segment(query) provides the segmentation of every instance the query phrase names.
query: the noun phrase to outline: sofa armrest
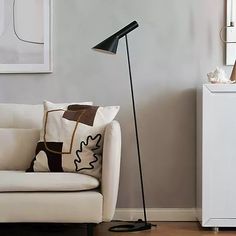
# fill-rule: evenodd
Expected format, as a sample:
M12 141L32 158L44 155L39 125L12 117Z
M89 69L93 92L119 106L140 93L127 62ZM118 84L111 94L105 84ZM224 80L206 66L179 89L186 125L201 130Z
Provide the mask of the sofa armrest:
M113 218L115 211L117 199L119 183L120 168L121 150L121 133L120 126L118 121L112 121L106 128L104 138L103 155L102 174L102 178L101 189L103 197L103 221L109 221Z

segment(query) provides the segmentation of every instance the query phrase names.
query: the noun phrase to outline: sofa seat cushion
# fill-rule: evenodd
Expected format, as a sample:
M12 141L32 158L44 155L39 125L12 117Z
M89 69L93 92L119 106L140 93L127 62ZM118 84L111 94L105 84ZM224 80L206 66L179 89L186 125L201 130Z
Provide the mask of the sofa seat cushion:
M33 192L37 191L42 192L47 191L45 192L63 191L61 192L68 191L78 191L94 189L99 186L99 181L95 178L87 175L75 173L27 173L23 171L0 171L0 192Z

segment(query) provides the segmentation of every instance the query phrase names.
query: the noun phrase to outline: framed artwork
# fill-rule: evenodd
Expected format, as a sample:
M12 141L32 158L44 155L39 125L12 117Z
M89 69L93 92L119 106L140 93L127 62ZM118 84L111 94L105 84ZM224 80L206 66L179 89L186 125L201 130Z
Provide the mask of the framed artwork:
M52 72L52 0L0 0L0 73L48 73Z
M235 64L236 56L236 26L235 28L236 21L236 17L235 13L236 11L236 7L235 0L227 0L227 7L226 26L228 27L224 27L226 36L226 38L225 38L227 42L225 43L226 47L226 65L233 65ZM234 28L232 25L232 27L230 26L231 22L234 24Z

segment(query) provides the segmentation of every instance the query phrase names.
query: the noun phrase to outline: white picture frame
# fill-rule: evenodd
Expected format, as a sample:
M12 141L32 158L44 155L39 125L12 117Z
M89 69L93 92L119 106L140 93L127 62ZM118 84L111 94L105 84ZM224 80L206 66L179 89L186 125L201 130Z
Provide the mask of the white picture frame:
M234 65L236 58L236 12L236 0L227 0L227 8L226 25L229 26L230 26L230 22L233 21L234 25L234 27L226 27L226 47L225 45L226 51L226 65Z
M4 20L3 16L11 22L9 19L12 18L12 25L8 23L5 28L1 29L5 25L0 25L0 73L52 73L53 69L52 42L53 6L53 0L0 0L0 15ZM42 41L33 40L31 41L26 37L39 39ZM22 12L26 9L29 12ZM7 7L3 5L7 3ZM29 20L31 16L32 21ZM21 37L22 34L25 37Z

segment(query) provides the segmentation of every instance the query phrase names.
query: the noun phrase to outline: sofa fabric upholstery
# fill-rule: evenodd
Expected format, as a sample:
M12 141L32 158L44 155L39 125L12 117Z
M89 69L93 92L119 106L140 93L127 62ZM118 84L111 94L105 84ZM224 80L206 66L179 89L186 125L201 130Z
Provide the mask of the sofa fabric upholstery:
M55 191L59 192L68 191L80 191L94 189L99 186L99 182L96 178L86 175L74 173L27 173L24 171L0 171L0 179L5 181L0 181L0 192L33 192L37 191L41 192L46 191L51 192Z
M35 150L39 137L40 129L33 129L11 128L0 128L0 170L25 170L29 167L34 155Z
M1 116L0 123L0 128L21 128L26 129L30 128L37 129L41 129L43 120L44 109L43 104L38 104L34 105L28 104L10 104L0 103L0 112ZM57 103L56 106L59 107L64 107L74 103ZM79 104L89 105L92 105L92 102L83 102ZM75 104L78 103L76 101Z
M0 104L0 113L1 117L0 122L0 128L11 128L34 129L41 129L43 118L43 105L39 104L40 105L16 104Z
M88 187L88 182L81 184L83 191L78 191L78 184L76 178L80 176L75 173L60 174L64 176L62 181L61 176L54 176L55 180L51 179L50 173L40 173L43 174L48 174L48 179L46 175L40 180L39 176L30 177L26 179L28 173L23 173L22 171L29 161L31 154L35 148L38 137L38 130L42 128L43 112L43 105L10 104L0 104L0 173L2 192L0 192L0 222L30 222L85 223L98 223L112 220L114 213L116 204L119 181L120 160L121 138L121 133L118 121L113 121L106 126L104 137L102 169L102 176L100 182L100 188L96 188L98 180L94 179L90 179L94 188L90 190L84 190L85 186ZM23 144L27 139L28 145ZM53 185L49 189L49 184ZM30 180L33 183L29 184Z
M103 221L110 221L113 217L115 210L118 192L119 182L120 166L121 144L121 135L120 126L117 121L113 121L106 127L104 139L103 152L103 163L101 188L103 196Z
M42 222L65 223L98 223L102 222L102 218L103 210L102 208L103 198L102 194L96 191L84 191L80 192L54 192L56 193L48 192L42 192L24 193L20 192L12 193L0 193L0 222Z

